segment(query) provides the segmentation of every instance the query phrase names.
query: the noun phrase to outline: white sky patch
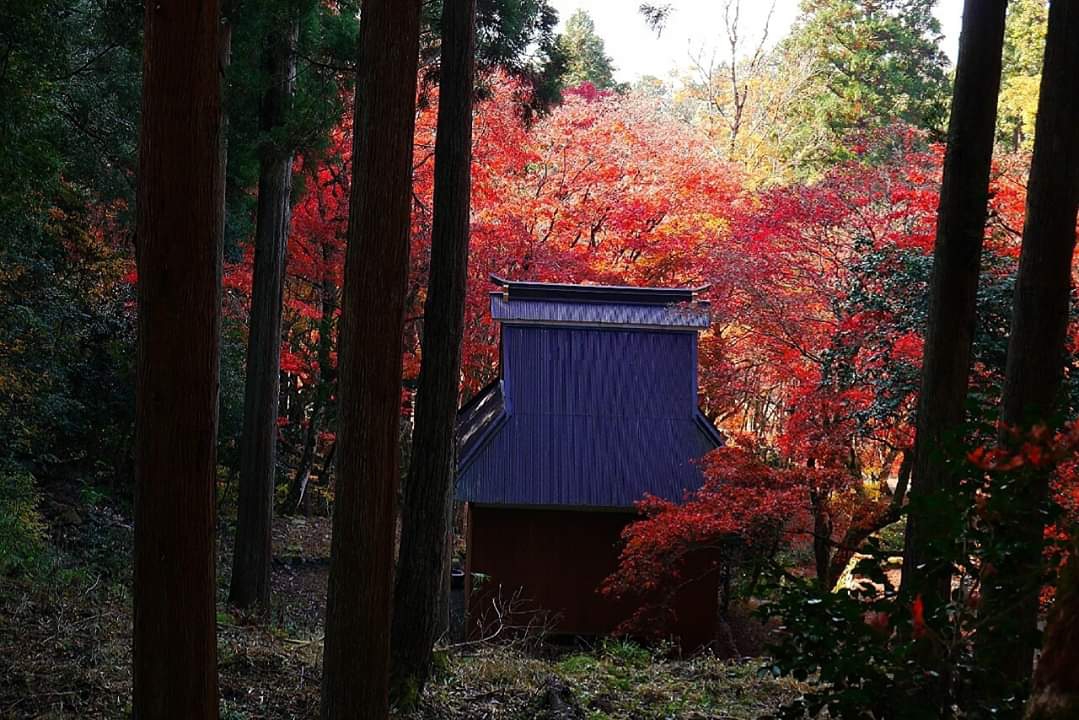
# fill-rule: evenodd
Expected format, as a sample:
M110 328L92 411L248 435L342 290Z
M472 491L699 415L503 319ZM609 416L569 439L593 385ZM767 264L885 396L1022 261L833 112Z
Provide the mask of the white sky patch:
M550 4L557 9L562 23L577 9L585 9L594 20L597 32L604 40L607 54L612 57L618 82L633 82L646 74L666 80L672 72L682 71L690 66L690 53L706 52L706 58L717 48L721 59L726 50L722 0L652 0L655 5L672 4L672 11L659 38L649 27L638 10L641 0L550 0ZM942 48L954 64L961 25L963 0L938 0L935 14L942 26ZM759 40L770 4L769 0L742 0L740 34L744 37L743 52L750 53ZM769 46L785 36L798 13L799 0L777 0L769 31Z

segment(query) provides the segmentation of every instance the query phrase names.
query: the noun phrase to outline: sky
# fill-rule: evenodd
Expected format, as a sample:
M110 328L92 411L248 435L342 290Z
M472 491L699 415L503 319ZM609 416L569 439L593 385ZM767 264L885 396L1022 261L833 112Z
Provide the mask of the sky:
M673 70L683 70L690 66L690 53L700 54L703 50L705 62L723 38L723 0L652 0L655 5L672 4L673 10L659 38L649 27L637 10L642 0L550 0L550 4L557 9L563 22L577 9L585 9L594 20L597 32L604 40L607 54L612 57L616 70L616 79L621 82L633 82L644 74L666 79ZM953 62L957 51L963 0L938 0L936 15L941 24L944 37L942 47ZM745 52L750 52L760 36L770 4L769 0L741 0L741 11L747 40ZM775 9L769 31L769 45L781 39L787 32L797 14L799 0L776 0Z

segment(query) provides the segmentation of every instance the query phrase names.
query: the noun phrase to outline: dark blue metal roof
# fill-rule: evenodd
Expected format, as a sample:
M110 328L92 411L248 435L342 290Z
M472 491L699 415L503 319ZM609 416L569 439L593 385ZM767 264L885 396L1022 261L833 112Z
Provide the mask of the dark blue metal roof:
M707 288L650 288L619 286L575 285L508 281L492 276L492 280L504 288L491 293L491 318L504 322L658 328L706 329L709 324L708 303L699 299L698 294Z
M706 329L709 324L707 303L668 305L654 305L532 300L505 300L500 293L491 293L491 314L494 319L504 322L632 327L681 328Z
M695 290L551 285L536 283L508 283L508 297L498 292L492 302L502 323L502 377L460 410L458 421L458 498L476 503L530 506L630 507L647 493L674 500L699 487L702 479L695 460L723 442L719 434L697 409L696 347L701 311L691 317L671 314L670 302L694 303Z
M623 304L636 303L642 304L663 305L692 301L701 293L707 290L710 286L706 285L682 288L568 284L508 280L491 274L491 281L502 288L508 299L523 300L530 299L617 303Z
M487 436L499 426L505 415L501 380L497 380L484 388L457 412L456 435L460 464L484 441Z
M717 446L706 430L693 419L647 418L599 418L588 416L513 415L495 432L488 443L471 458L459 477L458 498L476 503L522 506L567 506L613 508L629 508L648 493L674 501L701 485L701 475L693 461Z

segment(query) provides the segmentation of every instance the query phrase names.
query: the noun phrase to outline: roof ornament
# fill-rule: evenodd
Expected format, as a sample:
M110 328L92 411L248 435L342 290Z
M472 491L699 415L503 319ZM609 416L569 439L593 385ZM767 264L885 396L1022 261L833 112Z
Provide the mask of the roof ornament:
M510 281L502 278L493 273L491 273L489 277L491 282L496 285L502 287L501 295L504 302L508 302L509 300Z

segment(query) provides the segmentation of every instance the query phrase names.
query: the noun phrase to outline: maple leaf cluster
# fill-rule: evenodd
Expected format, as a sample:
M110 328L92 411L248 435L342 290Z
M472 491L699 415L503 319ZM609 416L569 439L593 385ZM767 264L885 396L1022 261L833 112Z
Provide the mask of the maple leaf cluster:
M767 545L776 532L787 525L792 514L799 514L807 481L806 472L769 466L748 449L736 447L724 447L707 454L702 462L706 480L701 488L677 502L649 496L637 503L643 519L628 526L623 536L625 542L620 570L605 581L603 593L616 597L652 593L677 581L688 556L701 551L730 552L729 539L735 535Z

